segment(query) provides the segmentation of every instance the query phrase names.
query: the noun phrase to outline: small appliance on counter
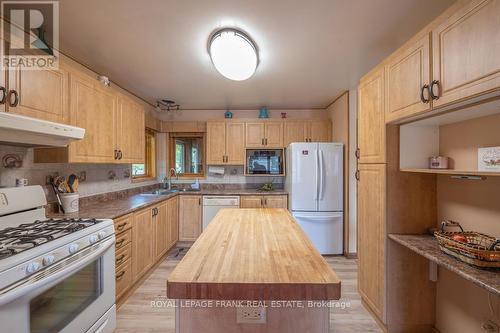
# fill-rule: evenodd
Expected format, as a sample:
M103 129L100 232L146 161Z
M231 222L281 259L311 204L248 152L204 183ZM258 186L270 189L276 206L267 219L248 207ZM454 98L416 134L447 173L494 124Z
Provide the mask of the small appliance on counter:
M283 165L283 149L259 150L261 149L246 149L246 164L245 173L248 175L280 175L284 174Z
M434 156L429 158L429 168L432 169L449 169L449 159L448 157L438 156Z

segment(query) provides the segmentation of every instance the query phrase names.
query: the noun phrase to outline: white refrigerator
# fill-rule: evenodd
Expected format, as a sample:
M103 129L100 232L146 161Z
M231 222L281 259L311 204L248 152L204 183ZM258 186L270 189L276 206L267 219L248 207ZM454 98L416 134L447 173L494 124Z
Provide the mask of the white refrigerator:
M286 173L285 188L289 194L289 209L296 220L321 254L343 254L343 143L291 143L286 150Z

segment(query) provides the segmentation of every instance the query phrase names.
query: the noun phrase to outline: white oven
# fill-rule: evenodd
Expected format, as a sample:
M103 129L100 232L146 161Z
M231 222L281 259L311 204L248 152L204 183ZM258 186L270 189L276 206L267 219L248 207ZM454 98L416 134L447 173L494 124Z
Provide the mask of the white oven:
M112 333L116 325L115 318L115 252L114 248L115 238L113 234L108 237L71 255L60 261L9 286L0 291L0 333L46 333L50 332L77 333ZM17 270L24 269L29 269L29 267L16 267Z

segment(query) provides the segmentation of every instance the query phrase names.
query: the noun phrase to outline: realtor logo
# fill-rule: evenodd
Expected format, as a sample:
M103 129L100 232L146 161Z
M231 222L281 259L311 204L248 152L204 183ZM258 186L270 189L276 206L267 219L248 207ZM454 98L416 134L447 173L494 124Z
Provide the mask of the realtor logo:
M5 42L1 43L1 70L7 70L10 68L19 68L30 70L36 70L53 69L58 68L59 30L59 1L2 1L1 8L1 15L2 19L1 28L1 37Z

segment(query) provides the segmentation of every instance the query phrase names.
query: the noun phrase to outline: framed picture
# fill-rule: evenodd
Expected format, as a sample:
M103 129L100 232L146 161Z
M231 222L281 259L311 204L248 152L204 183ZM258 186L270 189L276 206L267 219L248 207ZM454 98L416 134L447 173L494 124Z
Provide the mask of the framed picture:
M478 171L483 171L500 172L500 147L488 147L484 148L478 148Z

